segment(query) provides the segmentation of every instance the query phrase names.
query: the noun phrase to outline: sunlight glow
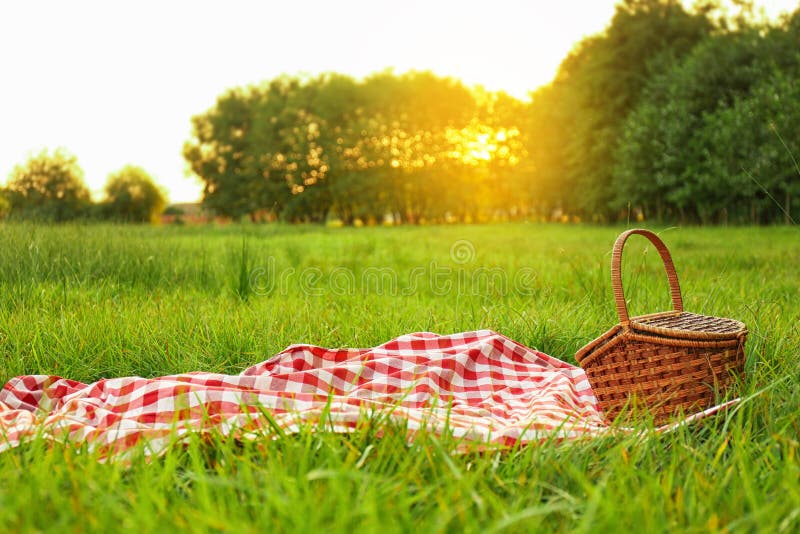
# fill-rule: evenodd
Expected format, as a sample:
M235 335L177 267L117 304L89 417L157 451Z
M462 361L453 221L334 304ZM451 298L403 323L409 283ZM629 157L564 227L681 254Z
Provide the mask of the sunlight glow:
M478 166L489 162L493 162L502 166L506 165L513 166L519 163L522 147L517 138L521 132L516 128L507 129L503 128L496 128L482 124L474 123L468 127L460 129L449 128L446 132L446 140L455 148L448 153L449 158L458 160L468 165Z

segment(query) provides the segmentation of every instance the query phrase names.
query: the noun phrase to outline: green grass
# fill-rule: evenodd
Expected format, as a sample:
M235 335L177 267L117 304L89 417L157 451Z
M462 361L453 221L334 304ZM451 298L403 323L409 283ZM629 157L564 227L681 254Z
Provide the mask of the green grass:
M154 460L135 454L130 465L103 464L80 446L52 446L38 440L0 455L0 524L11 530L159 530L175 527L201 531L533 531L796 531L800 528L800 331L799 281L800 233L796 228L677 228L661 232L675 258L688 311L739 318L749 326L746 401L728 415L667 435L638 438L629 436L574 443L550 443L509 450L451 454L453 438L422 435L409 445L402 427L389 427L380 440L371 426L347 436L305 431L285 439L238 444L219 436L193 440ZM488 327L572 363L575 351L617 321L610 291L610 247L620 228L516 224L512 225L336 229L272 226L158 228L98 226L41 227L0 224L0 381L21 374L55 374L84 381L131 374L152 376L196 370L236 373L294 343L368 347L412 331L454 332ZM638 237L626 248L625 281L633 315L666 309L670 303L658 255ZM494 272L494 287L485 281Z

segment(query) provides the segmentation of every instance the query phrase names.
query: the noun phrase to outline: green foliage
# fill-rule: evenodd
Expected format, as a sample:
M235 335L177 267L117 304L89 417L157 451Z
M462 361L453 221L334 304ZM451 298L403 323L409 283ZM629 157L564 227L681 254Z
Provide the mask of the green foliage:
M637 215L658 220L709 223L748 222L755 223L792 222L798 207L799 169L795 162L798 155L796 80L800 72L800 12L771 26L758 20L749 2L738 2L733 14L701 2L689 13L677 1L639 0L621 3L607 31L584 40L564 61L554 82L533 94L526 131L532 163L531 187L539 201L541 211L559 209L592 220L616 220Z
M398 75L385 71L359 82L342 75L324 75L305 81L285 76L259 87L232 90L219 98L214 108L193 118L193 138L184 146L184 155L191 168L205 183L204 204L225 216L321 222L331 215L347 223L359 219L379 221L388 213L403 221L442 220L448 215L459 219L474 218L498 209L508 211L518 197L519 179L510 171L520 163L524 152L519 124L522 103L503 94L477 94L456 81L423 72Z
M165 209L167 201L165 193L157 186L149 174L141 168L129 165L110 175L105 188L106 197L103 207L107 217L126 222L157 222L159 217Z
M103 463L79 444L53 446L40 439L0 454L0 522L8 532L110 530L421 532L797 532L800 528L800 360L797 261L800 251L797 228L675 228L662 235L674 254L688 310L743 319L749 329L744 402L732 412L661 435L643 434L573 442L548 441L522 448L455 451L464 443L456 437L419 435L410 443L404 427L363 424L349 436L303 429L296 436L239 443L211 432L171 448L163 457L148 460L135 449L127 463ZM455 332L488 327L569 362L576 349L615 323L607 253L620 228L523 224L351 229L283 225L204 227L81 225L44 226L0 224L0 384L19 374L57 375L83 381L134 375L149 377L200 370L235 374L295 343L367 347L413 331ZM671 302L658 255L638 241L626 246L625 283L633 314L663 310ZM343 295L327 282L345 267L359 280L365 268L390 268L405 282L414 269L432 264L453 267L451 293L431 292L425 275L411 293L393 294L359 286ZM496 266L510 275L522 267L534 269L536 290L529 295L512 291L496 296L459 289L458 281L484 265ZM274 257L276 274L315 266L324 274L312 295L297 274L266 295L255 285L242 300L242 267L263 268ZM476 265L452 263L451 246L462 239L474 244Z
M757 222L773 222L782 218L787 223L794 223L792 215L800 208L800 167L797 160L800 155L800 138L797 134L797 126L800 122L800 89L793 74L791 79L779 72L755 86L748 96L706 118L705 130L708 148L705 163L708 169L707 177L720 176L728 178L718 181L718 190L708 197L718 200L717 205L706 203L704 208L727 218L732 216ZM738 213L729 207L742 206ZM783 216L776 210L776 204Z
M784 220L788 222L800 185L800 170L795 163L800 143L796 126L798 119L798 93L795 81L800 73L798 14L793 20L766 31L745 27L736 32L713 35L699 45L681 61L676 61L648 81L642 99L625 122L616 170L619 178L619 202L630 202L656 218L708 222L746 221L766 223Z
M657 0L628 0L619 5L608 29L602 34L586 39L577 46L562 63L552 84L534 93L531 107L528 137L535 170L533 177L543 206L562 209L583 215L591 220L613 220L617 214L618 181L614 171L619 155L619 142L626 117L637 104L642 89L666 58L679 58L687 53L708 34L711 28L709 21L702 15L687 13L679 3Z
M83 180L83 172L78 163L76 157L58 148L51 155L46 149L32 157L23 165L16 166L12 172L5 192L11 207L11 215L16 218L26 218L44 221L60 222L77 219L85 216L91 202L90 193Z

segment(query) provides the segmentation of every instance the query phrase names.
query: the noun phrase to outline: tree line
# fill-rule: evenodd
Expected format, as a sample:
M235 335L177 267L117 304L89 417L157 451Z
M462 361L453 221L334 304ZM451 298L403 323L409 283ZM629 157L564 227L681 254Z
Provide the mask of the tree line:
M166 207L166 194L155 183L150 175L140 167L129 165L109 175L104 191L104 198L99 202L92 201L90 192L83 179L83 172L75 156L62 149L58 149L53 152L46 150L30 157L26 163L15 167L5 188L0 188L0 219L29 220L58 223L76 220L109 220L121 222L155 222Z
M346 224L363 221L406 223L518 219L608 222L637 218L696 223L791 223L800 208L800 9L776 22L765 23L747 0L734 1L739 11L727 14L715 2L699 1L690 9L677 0L623 0L605 31L578 43L561 64L553 81L522 101L503 93L467 87L460 81L426 72L381 72L360 80L335 72L308 78L284 76L257 85L230 89L220 96L213 107L191 118L192 133L182 152L189 168L203 183L203 207L218 216L258 221L321 222L336 218ZM92 205L74 156L42 153L14 170L6 190L0 190L0 214L60 221L80 217L141 221L152 220L164 209L164 196L143 170L130 166L110 178L105 201Z
M284 76L257 86L233 89L220 96L213 108L192 118L193 134L182 150L191 170L204 182L204 204L223 216L317 222L333 217L346 222L387 217L404 222L567 216L600 222L635 217L704 223L788 221L798 211L800 139L800 12L770 25L758 19L752 5L740 0L738 13L728 14L709 1L688 9L676 0L627 0L619 4L608 29L579 43L563 61L552 83L532 93L531 102L522 102L505 94L469 89L456 80L425 73L380 73L360 81L335 73L308 79Z
M757 223L790 222L800 207L800 168L797 164L800 147L800 10L776 24L758 23L751 4L740 2L740 12L732 18L708 3L688 12L677 1L628 1L619 6L607 32L582 42L562 64L553 83L533 94L530 156L540 163L545 175L531 178L550 187L543 194L566 209L600 221L629 216L631 210L661 220L712 223L744 222Z
M184 146L184 155L193 172L204 181L204 205L225 216L320 222L331 216L348 223L356 219L379 219L389 215L403 222L442 219L447 213L458 219L498 209L508 210L523 209L527 201L520 199L509 204L513 192L525 187L526 174L518 172L526 153L517 119L524 111L523 103L504 94L473 91L458 81L423 72L398 75L386 71L360 81L336 73L305 80L285 76L257 87L230 90L218 99L215 108L193 118L194 138Z

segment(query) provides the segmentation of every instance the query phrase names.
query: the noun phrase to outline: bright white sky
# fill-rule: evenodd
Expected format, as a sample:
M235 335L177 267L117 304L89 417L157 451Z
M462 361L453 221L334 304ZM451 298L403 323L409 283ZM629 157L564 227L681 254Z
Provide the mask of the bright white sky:
M99 198L108 174L130 163L143 167L168 190L171 202L199 200L202 185L194 178L186 176L181 150L190 133L190 117L208 109L226 88L268 80L283 73L296 74L336 71L360 77L391 66L398 72L414 69L428 69L492 89L504 89L520 98L552 78L561 60L580 38L601 31L613 15L615 0L306 0L252 1L232 0L215 2L174 0L122 2L100 1L19 1L0 3L0 184L4 182L15 166L43 148L63 147L77 156L90 189ZM797 7L797 0L760 0L770 15Z

